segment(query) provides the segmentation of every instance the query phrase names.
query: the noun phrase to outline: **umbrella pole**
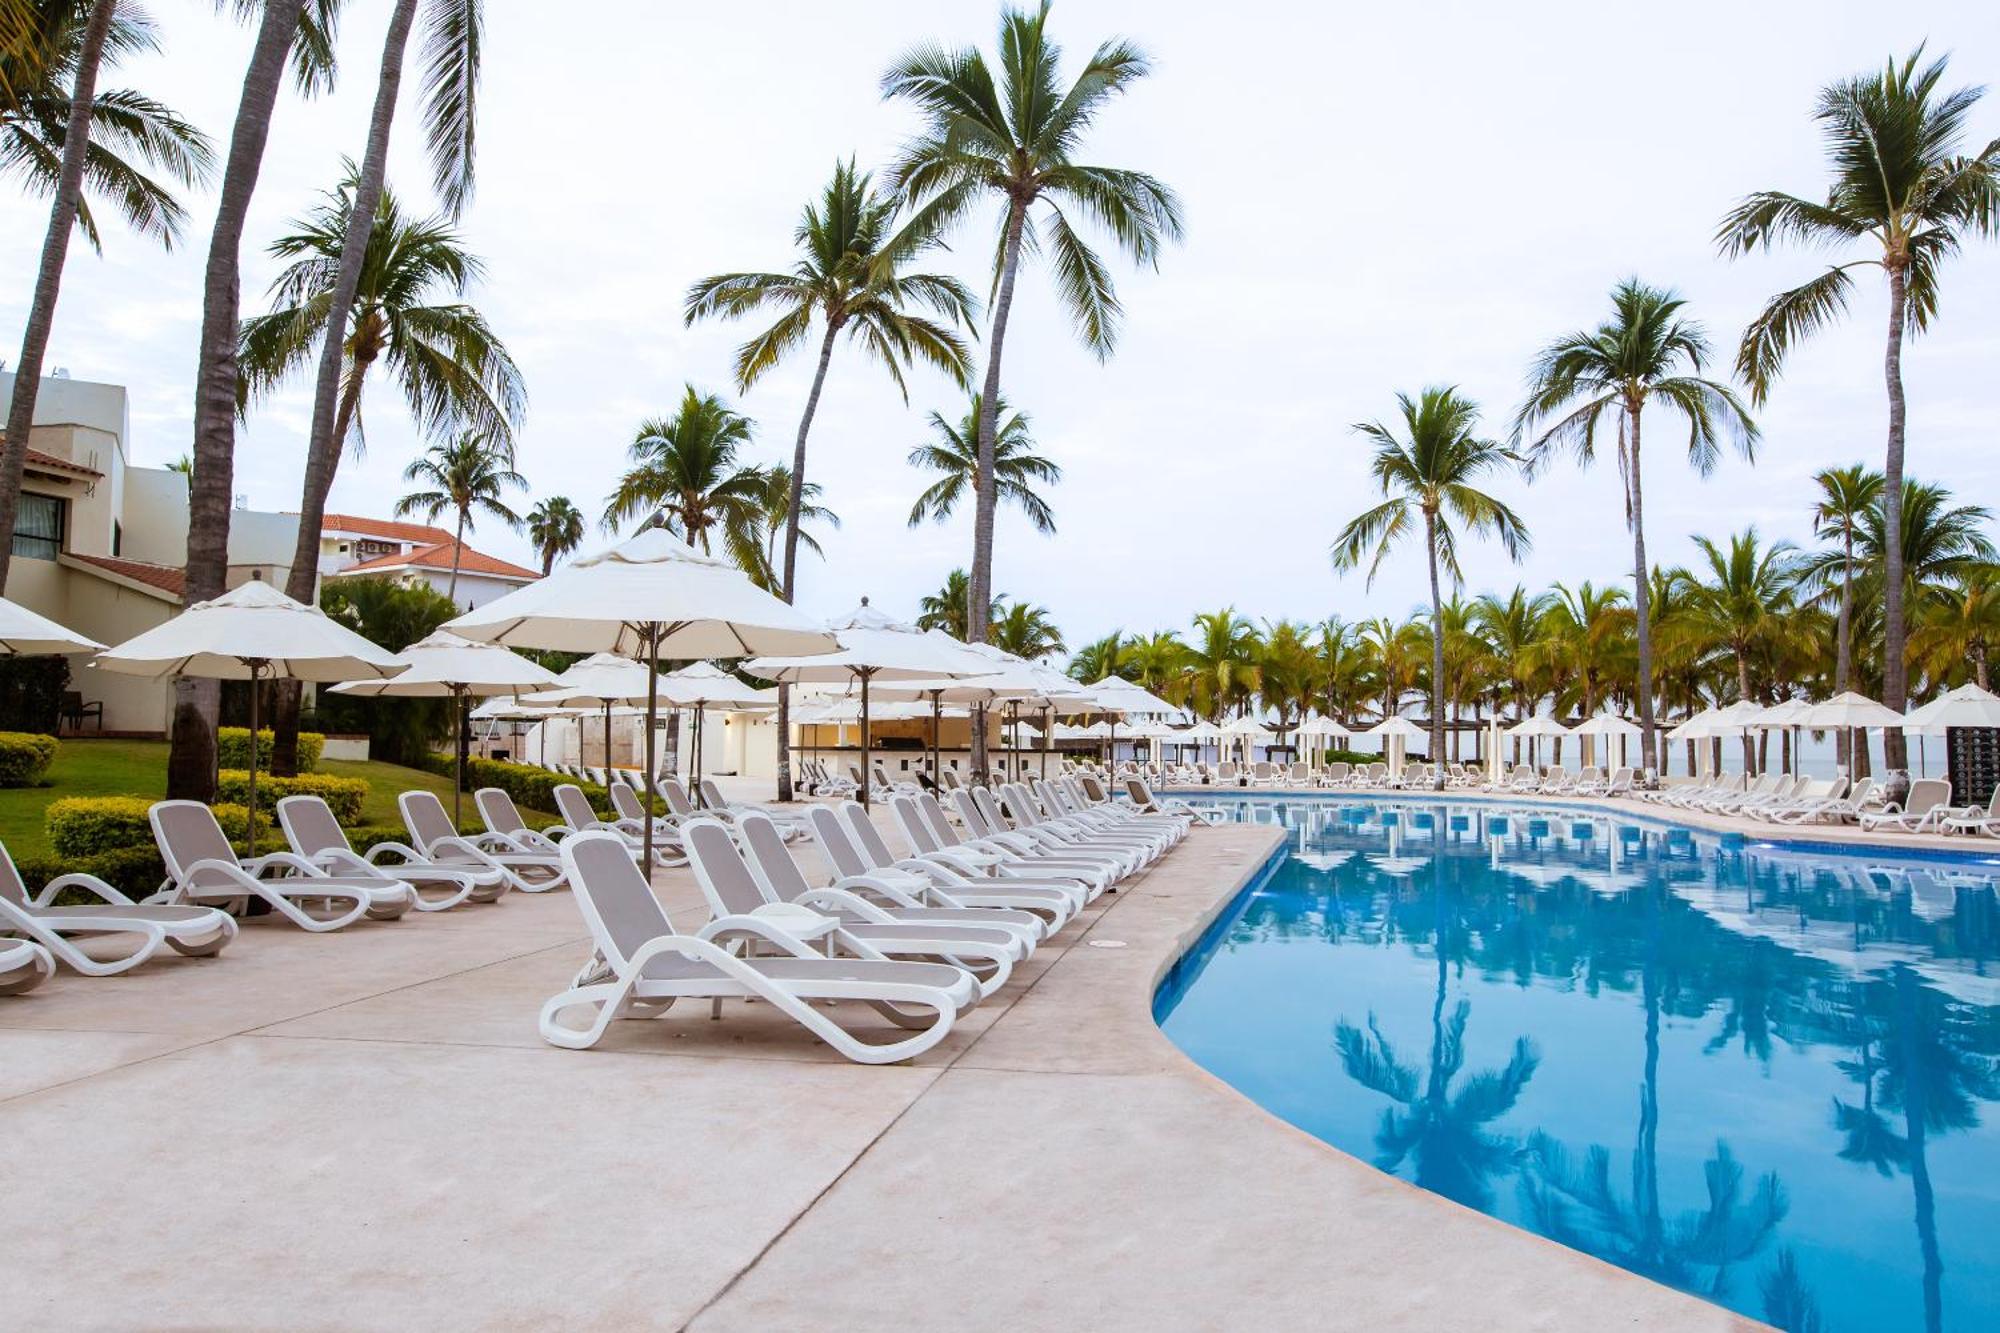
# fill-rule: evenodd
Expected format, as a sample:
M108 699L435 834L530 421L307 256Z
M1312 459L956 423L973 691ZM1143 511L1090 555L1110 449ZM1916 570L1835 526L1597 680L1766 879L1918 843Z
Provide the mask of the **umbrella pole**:
M603 726L604 734L604 769L608 786L612 759L612 741L611 702L607 699L604 704Z
M253 859L256 854L256 835L255 822L257 805L258 731L258 679L261 663L252 659L248 664L250 668L248 781L248 814L246 825L247 855Z
M465 749L462 742L466 720L463 706L464 697L459 686L451 685L454 731L454 745L455 767L453 818L455 833L460 820L463 785Z
M654 821L652 788L655 774L655 725L657 717L657 664L658 622L648 625L647 640L647 656L648 682L644 746L647 775L647 791L642 835L643 861L642 873L646 875L649 885L653 858Z
M864 668L858 672L861 684L860 735L862 766L861 798L864 809L871 809L872 765L870 761L870 731L869 686L872 671Z
M1041 758L1040 763L1041 776L1045 781L1047 777L1048 752L1051 738L1049 733L1052 720L1052 710L1045 706L1042 712Z
M941 762L940 745L941 715L941 690L932 690L933 716L932 720L930 777L934 791L942 791L940 766Z

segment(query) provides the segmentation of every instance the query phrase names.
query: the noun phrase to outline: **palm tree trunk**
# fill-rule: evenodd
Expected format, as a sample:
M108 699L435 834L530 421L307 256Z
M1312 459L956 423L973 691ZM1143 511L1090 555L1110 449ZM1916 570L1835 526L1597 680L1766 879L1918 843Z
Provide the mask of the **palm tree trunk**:
M1850 515L1843 532L1843 560L1841 593L1837 621L1835 688L1836 694L1849 691L1852 660L1851 637L1853 593L1853 521ZM1848 765L1852 775L1849 738L1845 728L1836 731L1836 755L1838 764Z
M325 507L346 437L337 420L342 414L341 382L349 315L357 292L386 171L386 159L407 42L413 23L417 0L399 0L391 16L362 164L342 245L341 258L330 302L317 377L294 552L284 591L308 606L316 602L319 546ZM300 687L296 681L281 682L274 720L273 772L284 776L296 773Z
M1442 791L1445 785L1444 760L1444 634L1440 588L1437 565L1437 515L1427 510L1425 514L1427 559L1431 600L1432 674L1430 708L1431 717L1430 758L1433 769L1434 790Z
M455 598L463 551L463 538L468 512L464 507L459 509L454 545L453 560L447 595L456 608Z
M189 604L219 596L226 584L238 370L241 242L290 48L297 32L304 0L266 0L235 120L204 277L204 312L199 344L184 599ZM216 785L216 724L221 699L218 682L181 678L176 684L166 795L170 798L212 799Z
M117 0L94 0L87 22L72 91L58 189L51 211L5 426L4 451L0 451L0 590L4 590L9 570L27 449L44 361L67 252L79 206L101 56Z
M1887 264L1890 289L1890 318L1884 367L1889 403L1889 424L1884 476L1884 543L1885 547L1883 704L1899 713L1904 710L1907 698L1906 630L1904 601L1903 492L1906 405L1901 372L1902 341L1907 320L1908 260L1892 258ZM1883 732L1885 769L1907 768L1906 740L1902 731L1891 728Z
M1014 294L1025 220L1026 202L1018 199L1011 201L1005 235L1005 254L989 338L989 354L979 413L976 450L974 552L968 581L967 642L986 643L991 602L991 570L997 491L994 467L1003 347ZM983 709L974 708L971 765L975 775L985 774L987 751Z
M1629 514L1634 546L1634 602L1637 649L1637 700L1642 737L1641 754L1643 767L1657 771L1659 763L1652 678L1653 655L1650 613L1650 584L1644 532L1641 457L1641 422L1643 399L1628 400L1628 484Z
M829 318L813 381L797 430L789 486L780 595L788 603L794 599L798 541L801 524L808 437L829 367L839 323ZM782 684L778 687L777 730L777 800L789 803L793 798L789 737L789 687Z

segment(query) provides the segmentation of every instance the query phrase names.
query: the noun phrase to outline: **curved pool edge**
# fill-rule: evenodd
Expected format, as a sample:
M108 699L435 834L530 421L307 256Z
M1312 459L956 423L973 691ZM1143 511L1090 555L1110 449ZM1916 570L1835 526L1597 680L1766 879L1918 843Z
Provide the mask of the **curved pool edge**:
M1197 964L1182 983L1197 974L1205 945L1281 858L1289 839L1280 828L1261 826L1265 835L1166 937L1145 973L1146 1030L1169 1059L1154 1065L1178 1080L1192 1080L1226 1100L1231 1149L1286 1162L1284 1188L1304 1192L1328 1218L1299 1217L1317 1259L1338 1252L1348 1266L1321 1271L1330 1281L1321 1302L1339 1302L1362 1326L1433 1327L1473 1322L1484 1329L1600 1329L1612 1324L1635 1329L1762 1329L1768 1327L1723 1307L1653 1281L1428 1191L1378 1168L1280 1117L1188 1055L1161 1027L1153 1009L1164 980L1189 959ZM1124 933L1134 911L1156 913L1181 890L1164 899L1152 881L1173 874L1172 856L1095 923L1089 936ZM1333 1218L1358 1234L1340 1242L1325 1229ZM1413 1263L1413 1246L1422 1251L1423 1263Z

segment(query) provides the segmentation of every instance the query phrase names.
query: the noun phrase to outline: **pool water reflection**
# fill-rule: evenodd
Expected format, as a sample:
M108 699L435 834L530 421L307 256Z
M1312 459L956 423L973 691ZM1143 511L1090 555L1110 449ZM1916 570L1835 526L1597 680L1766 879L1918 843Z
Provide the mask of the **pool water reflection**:
M1466 802L1225 798L1238 818L1285 826L1289 850L1235 902L1163 985L1154 1005L1164 1031L1199 1063L1298 1127L1418 1185L1636 1272L1789 1329L2000 1329L2000 1135L1990 1123L2000 1091L2000 860L1904 861L1758 844L1589 812Z

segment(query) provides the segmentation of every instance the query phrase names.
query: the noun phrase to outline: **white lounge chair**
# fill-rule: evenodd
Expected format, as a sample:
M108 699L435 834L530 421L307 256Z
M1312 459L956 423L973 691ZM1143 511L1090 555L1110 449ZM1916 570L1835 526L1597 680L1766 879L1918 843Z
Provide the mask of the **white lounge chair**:
M276 914L311 932L336 931L366 916L378 920L396 920L415 904L411 888L382 876L333 876L287 850L252 859L238 859L208 805L186 799L157 802L149 809L149 820L167 872L167 885L145 901L174 905L213 905L235 910L253 898L267 903Z
M1940 821L1940 831L1947 833L1966 833L2000 837L2000 786L1996 786L1986 806L1966 806L1945 815Z
M1950 782L1940 779L1919 779L1912 783L1903 803L1888 802L1880 811L1861 814L1858 822L1862 830L1869 832L1885 829L1914 833L1938 831L1944 818L1950 813Z
M1158 796L1144 777L1132 776L1125 780L1126 790L1134 809L1144 813L1182 816L1191 821L1197 821L1206 825L1214 825L1227 822L1221 811L1197 807L1182 798Z
M47 950L33 941L0 937L0 995L12 996L29 993L54 976L55 966L53 958Z
M1795 801L1790 807L1767 813L1766 817L1774 822L1784 824L1801 824L1824 821L1844 821L1858 818L1861 813L1873 808L1877 785L1873 779L1864 779L1849 792L1846 778L1836 779L1830 792L1825 797Z
M461 834L435 794L422 789L400 793L397 803L414 851L428 863L485 870L500 869L513 890L535 894L565 887L568 882L559 856L547 852L523 852L511 841L489 833Z
M595 1045L615 1018L659 1017L679 999L761 998L852 1061L891 1064L921 1055L948 1035L958 1015L977 1001L977 984L964 969L942 964L824 957L774 926L747 918L725 918L698 935L678 933L619 836L606 832L586 832L564 840L560 850L564 871L597 949L596 965L542 1007L539 1026L545 1041L576 1050ZM866 1004L914 1034L878 1044L855 1035L816 1002L852 1000ZM753 940L778 950L779 957L737 957L724 944ZM720 859L737 854L725 830L721 838L704 840L696 856ZM591 1020L581 1029L562 1022L574 1010L588 1010ZM910 1007L933 1016L920 1024L906 1012Z
M415 896L414 907L420 911L443 911L469 901L487 903L495 901L510 888L505 874L497 867L465 864L449 865L428 861L403 842L387 841L371 847L366 855L355 853L345 831L323 798L302 794L282 798L277 805L278 821L292 851L328 874L382 875L409 885Z
M551 792L569 835L586 831L605 831L615 833L624 838L635 855L643 855L645 830L644 822L619 818L602 820L581 788L574 784L558 784ZM655 864L665 868L685 865L687 861L680 836L662 836L656 831L653 840L653 856ZM623 790L622 784L615 784L611 790Z
M1135 859L1127 854L1082 846L1040 829L1010 828L991 789L977 788L954 795L955 802L977 844L987 844L1030 860L1036 866L1063 875L1084 876L1093 893L1111 887L1133 871Z
M1086 903L1094 899L1113 881L1104 866L1047 859L1032 851L990 839L962 838L935 797L927 793L915 798L897 797L890 802L914 856L944 857L968 874L1083 890ZM970 793L960 792L953 797L971 807Z
M128 971L153 958L163 946L190 957L206 957L219 953L238 933L237 923L225 913L210 907L141 904L95 876L75 872L52 879L39 892L30 895L9 852L0 845L0 931L24 936L56 960L87 976L111 976ZM113 957L101 958L81 948L72 937L108 937L132 942ZM57 895L72 889L91 894L101 902L85 905L53 906ZM0 962L0 993L5 993L7 966Z
M770 819L787 842L806 834L802 810L774 806L767 806L754 803L729 801L723 794L712 778L703 777L699 784L705 809L713 813L724 813L732 820L749 813L759 813Z
M867 811L851 800L838 807L816 806L808 812L813 836L824 860L837 877L869 876L907 896L913 905L996 908L1031 912L1045 920L1048 935L1063 929L1085 903L1082 890L1056 883L1043 885L1003 879L973 877L943 857L896 858L874 830Z

